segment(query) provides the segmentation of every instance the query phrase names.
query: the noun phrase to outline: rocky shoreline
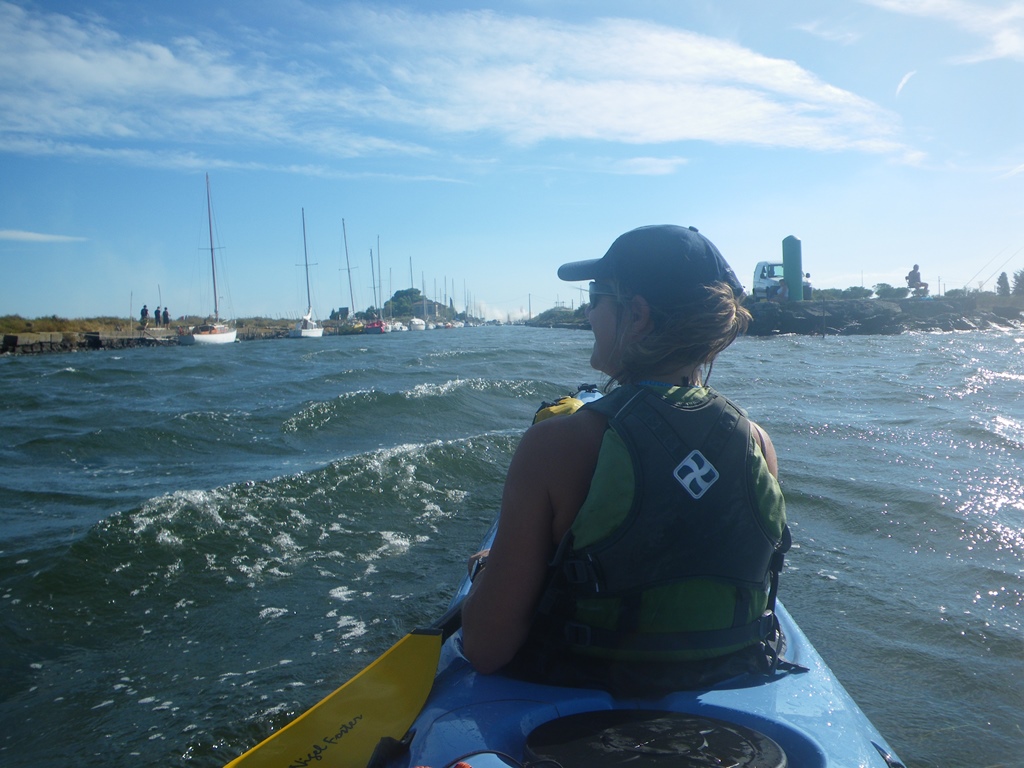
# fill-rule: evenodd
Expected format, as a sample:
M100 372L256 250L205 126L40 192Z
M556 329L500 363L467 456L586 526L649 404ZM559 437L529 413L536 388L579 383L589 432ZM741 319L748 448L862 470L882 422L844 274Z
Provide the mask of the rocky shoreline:
M976 298L969 296L952 298L916 298L893 301L877 299L849 300L813 300L783 303L747 300L745 305L753 317L746 335L762 337L784 334L817 335L892 335L907 332L949 332L1024 327L1024 302L1015 297L995 302L987 299L985 307L979 307ZM526 324L541 327L590 329L584 314L565 311L556 317L548 313Z
M809 301L786 303L750 302L746 305L754 318L746 334L761 337L783 334L818 335L891 335L910 331L925 332L942 332L984 330L995 328L1024 328L1024 312L1009 301L981 309L972 297L962 298L921 298L890 301L877 299ZM82 333L40 332L4 334L0 354L30 354L177 345L176 331L169 329L149 329L120 333L95 331ZM589 330L589 324L582 314L565 312L566 317L555 320L537 318L528 325ZM289 330L247 327L239 330L239 340L287 337Z
M120 332L93 331L87 332L29 332L3 335L0 354L33 354L95 350L113 350L144 347L177 346L178 342L176 329L165 329L161 328ZM244 341L267 338L286 338L289 333L288 329L266 329L246 327L239 330L238 339Z
M976 301L969 297L952 299L926 297L891 301L877 299L853 300L809 301L786 303L762 302L747 304L753 319L747 335L768 336L779 334L828 335L850 335L897 334L909 331L936 332L983 330L995 327L1020 328L1024 319L1021 310L1015 307L994 305L988 310L978 309Z

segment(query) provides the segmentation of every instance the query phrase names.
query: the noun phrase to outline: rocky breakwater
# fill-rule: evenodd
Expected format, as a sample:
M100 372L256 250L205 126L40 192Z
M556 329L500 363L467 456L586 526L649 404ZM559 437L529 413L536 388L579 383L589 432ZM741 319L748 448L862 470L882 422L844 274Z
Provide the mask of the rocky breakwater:
M176 333L171 330L161 329L132 333L109 333L97 331L80 333L76 332L31 332L3 335L0 347L0 354L32 354L56 352L68 352L93 349L119 349L148 346L160 346L177 343Z
M994 305L988 309L980 309L975 298L969 297L949 299L931 297L890 301L877 299L808 301L783 303L767 302L751 302L746 305L754 318L747 335L766 336L779 334L832 335L898 334L907 331L946 331L987 329L994 327L1022 327L1023 317L1020 308Z
M0 338L0 354L36 354L56 352L72 352L88 350L111 350L141 347L178 345L178 329L162 327L111 332L103 331L69 332L24 332L3 334ZM289 337L290 328L286 326L271 326L239 325L237 337L239 341L246 341ZM326 335L334 335L340 332L338 325L325 324Z

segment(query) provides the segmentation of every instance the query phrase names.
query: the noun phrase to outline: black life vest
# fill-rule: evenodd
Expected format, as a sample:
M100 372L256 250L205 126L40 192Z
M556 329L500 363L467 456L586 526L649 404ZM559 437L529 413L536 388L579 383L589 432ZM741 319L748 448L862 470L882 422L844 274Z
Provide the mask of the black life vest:
M664 398L647 387L625 386L586 406L608 416L608 425L588 497L553 560L549 585L541 599L535 631L548 651L554 646L584 656L635 662L696 661L725 656L767 639L778 626L773 611L778 576L789 541L783 496L762 455L746 415L724 397L709 388L671 389Z

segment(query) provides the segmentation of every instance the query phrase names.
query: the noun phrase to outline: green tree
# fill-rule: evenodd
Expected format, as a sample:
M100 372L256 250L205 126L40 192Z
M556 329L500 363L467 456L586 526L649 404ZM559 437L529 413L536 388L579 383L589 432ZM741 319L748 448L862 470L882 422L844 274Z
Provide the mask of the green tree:
M999 297L1008 297L1010 294L1010 283L1006 272L1002 272L997 279L997 288L996 292Z
M1014 272L1014 277L1012 289L1012 295L1024 295L1024 269Z
M898 299L906 298L910 289L905 287L898 288L886 283L881 283L874 286L874 291L879 299L897 300Z
M861 286L852 286L842 290L842 298L847 299L868 299L873 293L872 289Z
M833 288L815 288L813 295L814 300L854 300L867 299L873 295L872 289L860 286L854 286L843 289Z
M413 288L396 291L391 300L385 303L385 310L387 315L393 317L407 317L421 314L422 302L422 295L419 289Z
M831 288L814 288L814 300L838 300L843 298L843 292L841 289Z

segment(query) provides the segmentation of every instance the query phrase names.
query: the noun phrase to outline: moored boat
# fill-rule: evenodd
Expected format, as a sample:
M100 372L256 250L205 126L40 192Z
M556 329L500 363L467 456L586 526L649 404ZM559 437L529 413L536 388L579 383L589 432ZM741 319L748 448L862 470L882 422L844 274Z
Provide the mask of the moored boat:
M214 314L204 322L189 329L179 328L178 335L178 343L184 345L207 345L232 343L236 341L237 332L235 328L221 322L219 315L219 301L217 285L216 265L212 221L212 207L209 177L207 173L206 182L210 251L214 306Z
M312 317L311 313L306 313L295 325L289 332L289 337L294 338L319 338L323 336L323 329Z
M210 321L194 326L190 329L179 329L178 343L184 345L201 345L226 344L235 342L237 338L237 330L230 326L214 321Z
M306 247L306 228L303 208L302 213L304 257L307 299L307 312L296 324L289 334L290 338L320 338L323 334L323 329L313 318L313 312L309 276L308 251Z

